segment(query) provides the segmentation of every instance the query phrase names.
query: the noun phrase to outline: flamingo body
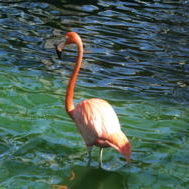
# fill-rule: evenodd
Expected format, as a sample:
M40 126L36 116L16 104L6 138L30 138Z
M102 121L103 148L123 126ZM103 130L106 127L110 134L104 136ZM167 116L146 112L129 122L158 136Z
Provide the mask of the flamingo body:
M85 141L86 145L90 146L91 145L96 145L96 142L98 138L107 138L108 135L115 133L120 131L120 126L119 121L113 109L110 105L109 103L104 100L96 98L92 98L92 99L85 100L76 105L75 109L71 112L71 116L72 116L74 121L75 121L78 128Z
M78 104L76 106L73 111L70 112L70 115L75 122L77 127L83 138L87 146L92 146L94 145L100 147L100 148L109 147L111 146L124 155L129 160L128 154L130 154L130 146L128 140L121 130L120 124L117 116L114 110L110 104L106 101L101 99L95 98L91 98L93 99L89 99L82 101Z
M94 98L85 100L74 106L73 100L74 94L74 89L76 81L80 68L82 62L83 54L83 48L82 41L78 34L74 32L68 32L66 35L66 41L63 46L61 43L56 46L56 50L59 57L60 54L65 45L73 43L77 45L78 51L78 55L76 61L75 67L69 82L66 95L65 104L66 110L75 123L87 146L89 147L93 146L97 146L101 148L108 147L112 147L125 156L126 160L129 161L131 153L131 147L129 142L126 136L121 130L120 124L117 116L114 110L110 104L106 101L98 98ZM100 153L100 161L101 159L102 153Z

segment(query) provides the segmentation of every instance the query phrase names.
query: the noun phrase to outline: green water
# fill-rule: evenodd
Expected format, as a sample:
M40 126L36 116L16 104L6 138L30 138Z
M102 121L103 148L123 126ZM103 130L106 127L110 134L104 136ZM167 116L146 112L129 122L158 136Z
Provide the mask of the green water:
M71 3L60 1L39 2L33 1L1 1L0 6L0 121L0 189L66 188L111 189L139 188L148 189L152 188L159 189L177 188L181 189L189 187L189 90L189 57L188 39L189 24L188 1L151 1L98 1L93 3L85 1ZM76 31L81 35L85 45L85 53L84 60L75 91L75 103L88 98L97 97L105 99L113 106L117 113L123 130L130 140L132 145L132 161L130 165L126 164L124 158L114 150L110 148L104 150L103 159L103 169L98 168L98 149L94 149L91 168L87 166L87 154L83 141L74 124L67 115L64 108L64 99L68 80L74 64L76 53L74 45L69 47L65 50L62 60L58 60L53 45L58 39L59 41L68 30Z

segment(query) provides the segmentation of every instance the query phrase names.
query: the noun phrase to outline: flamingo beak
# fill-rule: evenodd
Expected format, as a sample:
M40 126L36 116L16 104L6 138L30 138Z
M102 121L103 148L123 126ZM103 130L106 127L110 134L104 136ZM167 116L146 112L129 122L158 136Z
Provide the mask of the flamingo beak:
M57 49L56 48L56 52L59 59L61 59L62 51L60 51Z
M61 42L57 44L55 44L55 46L56 52L59 59L61 59L62 51L64 48L66 44L66 43Z

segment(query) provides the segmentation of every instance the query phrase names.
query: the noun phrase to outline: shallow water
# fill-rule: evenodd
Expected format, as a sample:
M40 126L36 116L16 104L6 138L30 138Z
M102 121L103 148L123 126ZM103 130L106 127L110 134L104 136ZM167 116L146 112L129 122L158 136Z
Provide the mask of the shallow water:
M90 1L63 1L59 0L49 1L7 1L0 1L0 137L0 189L35 188L91 188L115 189L130 188L189 188L189 182L189 81L189 1L185 0L175 1L169 0L139 1L112 1L108 0ZM64 99L66 88L76 55L76 50L74 46L67 47L64 52L62 60L58 60L54 48L56 42L62 40L64 35L68 31L74 31L80 33L85 46L85 52L83 64L75 92L75 103L87 98L98 97L108 100L117 112L123 129L132 143L132 161L130 165L126 164L123 157L112 149L105 149L103 159L105 169L98 169L98 149L94 149L92 167L87 167L87 156L84 144L73 123L67 115L64 108Z

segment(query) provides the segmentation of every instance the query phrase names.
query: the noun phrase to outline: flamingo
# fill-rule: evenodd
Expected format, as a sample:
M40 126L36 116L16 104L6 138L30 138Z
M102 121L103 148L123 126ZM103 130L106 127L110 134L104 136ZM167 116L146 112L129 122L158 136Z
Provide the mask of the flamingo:
M68 114L75 123L79 132L83 138L88 150L88 154L89 158L88 163L90 166L91 159L91 155L92 147L95 146L100 147L99 160L100 160L99 165L102 166L102 158L103 148L108 147L112 147L120 153L126 158L127 162L130 162L131 150L131 146L128 139L122 131L120 125L118 118L114 110L110 104L106 101L99 98L95 98L89 99L82 101L75 106L73 101L74 95L74 90L76 82L82 62L83 56L83 44L81 39L79 35L75 32L68 32L65 36L66 40L65 43L61 42L56 45L56 51L59 58L61 58L61 53L65 46L71 44L76 44L78 52L77 58L76 59L76 63L67 88L65 100L65 108Z

